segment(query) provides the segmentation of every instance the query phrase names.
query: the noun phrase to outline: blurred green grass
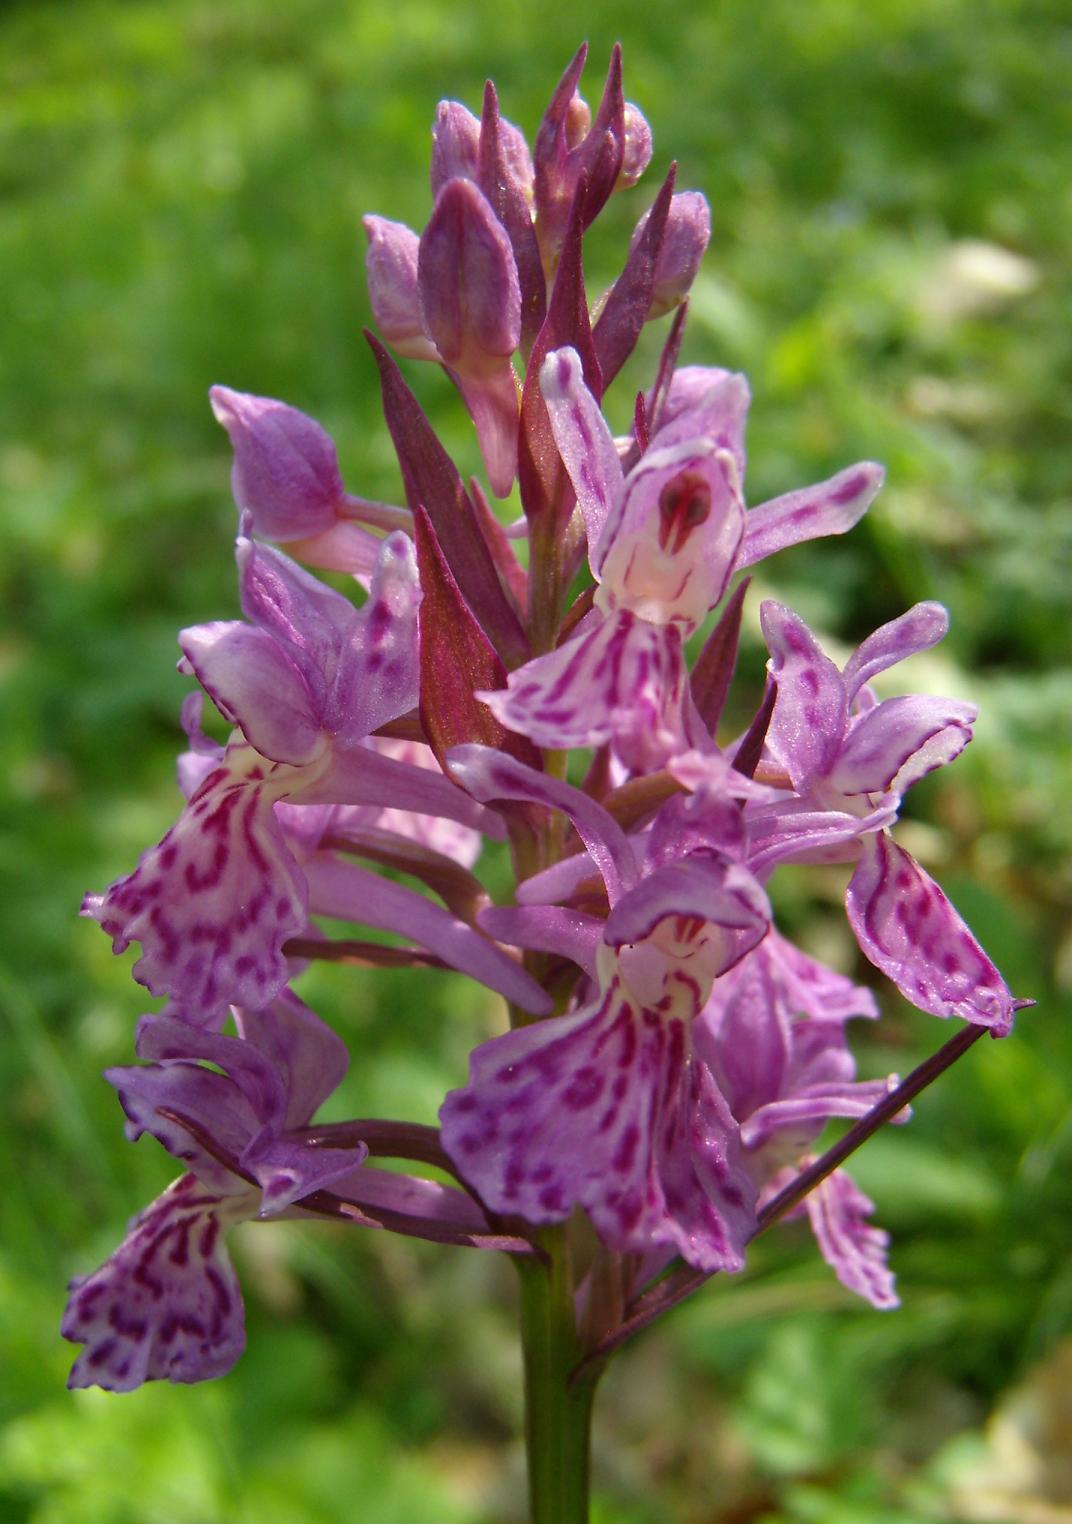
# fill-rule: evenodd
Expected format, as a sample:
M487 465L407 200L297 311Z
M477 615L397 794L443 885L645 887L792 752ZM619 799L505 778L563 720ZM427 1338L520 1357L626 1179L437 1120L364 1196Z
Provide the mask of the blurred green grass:
M217 1520L491 1521L520 1518L517 1368L505 1267L381 1237L251 1226L238 1235L251 1347L232 1377L207 1389L149 1389L122 1401L61 1388L71 1352L56 1337L65 1280L110 1252L126 1218L173 1173L161 1150L127 1147L101 1067L126 1060L141 996L97 929L74 918L81 894L121 873L172 818L181 680L172 671L179 626L235 613L227 446L204 400L212 381L291 400L331 429L351 488L390 499L399 489L362 328L360 214L371 209L420 227L428 209L427 158L433 102L449 93L476 107L485 75L496 78L506 114L532 132L554 81L582 34L593 43L591 95L611 41L625 42L627 90L653 122L657 164L710 196L716 234L694 300L685 359L746 369L752 382L749 491L753 502L869 455L887 463L888 488L854 536L780 557L763 582L846 643L922 596L948 603L954 630L925 681L984 705L976 743L949 774L920 786L905 825L1016 988L1041 1002L1008 1043L982 1045L919 1106L911 1129L870 1143L855 1170L891 1231L905 1309L880 1318L839 1291L798 1228L759 1242L745 1280L711 1288L611 1369L597 1429L597 1518L607 1524L747 1520L873 1524L984 1516L963 1478L986 1473L985 1419L1072 1334L1069 938L1072 759L1072 674L1067 641L1072 512L1069 461L1072 198L1067 172L1072 25L1059 4L822 0L815 4L497 6L232 0L41 1L0 14L0 279L8 305L0 366L3 633L0 637L0 848L7 933L0 954L3 1240L0 1256L0 1518L44 1524ZM340 981L317 970L307 996L349 1036L356 1059L338 1111L431 1117L474 1041L496 1029L494 1001L402 973ZM787 883L782 914L815 951L849 962L835 878ZM907 1070L944 1032L893 1001L863 1065ZM591 286L611 278L644 189L614 205L588 256ZM413 380L462 462L477 465L446 384L428 369ZM659 340L651 333L629 374L640 385Z

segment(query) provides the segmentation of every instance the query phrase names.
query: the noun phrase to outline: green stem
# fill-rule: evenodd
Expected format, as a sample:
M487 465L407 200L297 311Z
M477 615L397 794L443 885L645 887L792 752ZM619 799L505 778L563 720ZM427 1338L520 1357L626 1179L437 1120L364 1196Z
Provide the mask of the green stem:
M521 1290L521 1323L525 1388L525 1421L531 1524L587 1524L589 1489L589 1441L592 1404L598 1373L571 1386L568 1377L580 1358L566 1230L564 1226L543 1230L538 1238L546 1258L518 1264Z

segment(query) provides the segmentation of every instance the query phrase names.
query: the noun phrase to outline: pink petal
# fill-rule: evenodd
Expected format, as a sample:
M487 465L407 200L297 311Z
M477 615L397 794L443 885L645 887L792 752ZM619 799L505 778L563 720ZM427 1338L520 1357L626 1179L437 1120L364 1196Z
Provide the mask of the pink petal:
M846 469L822 483L794 491L751 509L747 516L747 531L737 569L752 565L789 546L817 538L845 533L857 523L881 488L885 474L883 467L871 462L864 462Z
M769 668L778 685L777 698L767 734L767 746L785 768L799 793L814 780L827 775L841 749L848 720L848 707L841 675L834 663L827 658L803 620L785 606L768 600L760 608L761 627L771 656Z
M439 355L435 345L423 329L418 301L418 271L419 235L405 225L378 216L368 215L363 218L363 226L370 242L366 257L369 296L375 322L383 336L399 353L409 358L436 361Z
M896 619L879 628L864 640L850 658L843 671L848 700L851 704L861 688L880 672L913 655L930 648L939 642L947 632L949 623L948 613L943 606L935 602L921 602Z
M547 409L556 445L572 484L585 522L590 560L600 539L606 521L621 492L623 476L616 445L598 404L585 384L580 357L573 348L563 348L549 353L540 371L540 387Z
M322 533L333 526L344 491L333 441L320 425L299 410L274 400L213 386L209 394L214 415L227 431L234 451L232 487L239 510L252 514L255 531L273 540L288 541Z
M991 1028L996 1037L1009 1034L1016 1004L997 970L937 884L886 833L867 839L847 891L846 906L850 923L864 954L891 979L907 1000L923 1010L940 1017L954 1016Z
M570 959L593 978L596 972L596 952L603 938L604 923L600 918L583 912L555 906L534 905L530 906L493 906L483 911L479 918L481 927L498 940L516 946L549 953Z

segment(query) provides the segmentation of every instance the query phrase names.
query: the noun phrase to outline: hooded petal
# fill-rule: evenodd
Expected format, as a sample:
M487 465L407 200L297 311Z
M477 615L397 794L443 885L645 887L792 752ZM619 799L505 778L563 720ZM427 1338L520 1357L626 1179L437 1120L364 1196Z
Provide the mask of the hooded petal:
M181 630L178 641L191 671L222 715L237 724L251 745L266 759L298 765L313 761L324 745L319 714L315 713L309 689L293 662L266 631L239 621L210 623Z
M627 477L617 506L609 516L591 562L600 583L595 605L605 612L624 608L656 624L678 621L691 631L720 599L733 572L744 531L745 518L737 469L732 453L706 438L699 437L649 449Z
M236 1010L236 1024L244 1045L260 1054L279 1077L285 1099L279 1125L289 1129L308 1124L319 1107L340 1086L349 1066L349 1053L345 1042L288 989L263 1010Z
M924 695L905 695L877 704L853 724L828 779L833 787L845 795L891 791L900 796L925 774L952 761L970 741L977 710L975 705Z
M245 1346L244 1319L240 1288L222 1241L223 1231L254 1212L257 1196L221 1197L208 1192L193 1175L183 1176L132 1221L125 1240L93 1275L73 1281L61 1331L66 1339L87 1345L73 1366L67 1385L75 1388L96 1385L112 1391L130 1391L151 1378L190 1383L223 1375L233 1366Z
M1016 1003L1000 975L938 885L885 833L867 839L847 891L846 904L849 920L863 953L891 979L908 1001L925 1011L941 1017L955 1016L990 1028L996 1037L1009 1034Z
M275 400L238 392L219 385L211 387L209 395L215 418L227 430L234 452L232 488L239 511L252 514L253 529L271 539L286 542L320 534L333 527L344 492L334 442L320 425L299 410Z

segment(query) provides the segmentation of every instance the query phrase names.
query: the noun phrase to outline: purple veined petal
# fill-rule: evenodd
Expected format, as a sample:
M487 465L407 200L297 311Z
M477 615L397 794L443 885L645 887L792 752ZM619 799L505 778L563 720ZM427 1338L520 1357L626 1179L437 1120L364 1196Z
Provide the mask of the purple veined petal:
M704 439L729 452L734 460L739 480L743 480L746 462L744 433L751 396L747 378L742 374L711 367L692 366L676 372L671 383L661 421L651 443L653 449L670 448L691 439Z
M767 735L766 744L787 772L797 790L802 792L812 781L828 774L842 746L848 719L848 707L841 675L834 663L827 658L803 620L784 605L765 600L760 609L761 626L771 657L768 667L779 688Z
M477 179L480 133L480 120L461 103L453 100L441 100L437 106L432 131L433 144L430 175L432 195L436 198L449 179L457 178Z
M407 937L533 1014L546 1015L552 1007L548 996L512 957L446 910L417 893L358 866L319 856L308 866L310 901L313 912L374 926Z
M604 922L598 917L572 909L543 905L525 906L493 906L481 912L479 919L482 927L497 940L528 949L559 955L576 963L593 979L596 975L596 953L603 936Z
M260 1009L284 987L288 972L281 945L306 926L306 881L284 840L272 807L285 786L263 778L261 760L247 747L230 748L223 764L210 775L162 841L143 854L135 871L111 885L102 895L87 895L81 911L99 922L119 954L133 941L141 942L142 955L133 968L134 977L155 995L172 995L192 1022L218 1027L230 1002Z
M262 1190L258 1216L264 1218L276 1215L302 1198L322 1189L333 1188L340 1181L350 1177L367 1156L368 1150L364 1144L344 1149L318 1146L305 1142L274 1138L255 1139L242 1157L241 1164L257 1181Z
M540 389L546 404L556 445L572 484L584 519L591 562L609 515L622 490L623 474L614 440L597 402L585 384L580 356L569 347L551 351L540 370Z
M894 1277L887 1265L888 1232L865 1222L875 1207L845 1171L835 1170L806 1197L804 1203L821 1252L841 1283L879 1309L888 1309L900 1305L894 1289Z
M744 1243L753 1222L747 1177L735 1166L736 1130L728 1113L718 1113L709 1090L700 1091L690 1073L687 1024L680 1018L648 1020L621 992L616 979L596 1003L577 1013L514 1031L482 1045L472 1054L469 1086L449 1094L440 1112L444 1145L464 1177L492 1211L519 1215L533 1223L561 1222L578 1203L586 1209L605 1244L613 1250L643 1253L660 1244L672 1244L689 1262L708 1270L740 1268Z
M400 354L409 358L436 361L440 358L435 345L422 327L418 296L418 273L419 235L405 225L379 216L367 215L361 221L370 242L366 257L369 297L375 322L384 338Z
M741 807L728 791L724 793L706 787L692 796L674 795L661 807L645 832L644 851L646 867L653 869L676 862L690 853L715 851L733 860L740 860L747 844Z
M417 623L421 592L413 543L405 534L396 531L382 542L366 603L358 613L356 623L346 634L325 700L325 721L341 746L353 746L381 726L416 706L419 684Z
M510 359L506 358L500 364L488 368L476 376L466 377L453 370L449 372L458 387L473 421L491 491L500 499L508 497L512 490L518 467L518 441L520 394L517 377Z
M248 1099L228 1077L189 1061L117 1067L105 1070L105 1078L115 1089L126 1117L125 1132L130 1142L147 1133L191 1171L206 1189L224 1197L248 1191L248 1183L219 1161L195 1133L169 1114L189 1121L196 1132L211 1140L220 1153L237 1160L261 1124Z
M621 736L646 750L654 768L674 752L689 749L681 712L686 678L679 631L672 625L655 625L624 610L606 618L595 611L583 621L569 641L545 655L536 657L508 675L506 690L477 692L504 726L525 735L541 746L557 749L600 746Z
M570 785L541 773L492 748L470 745L452 748L447 759L453 775L474 798L489 803L502 799L528 802L566 813L586 846L605 883L612 903L635 881L637 870L636 859L628 839L618 824L597 802Z
M941 889L914 860L885 833L867 839L847 890L846 905L849 920L864 955L892 980L905 998L919 1008L939 1017L954 1016L990 1028L994 1036L1008 1035L1017 1004L1000 975Z
M927 773L952 761L972 739L972 726L978 714L976 706L954 700L924 695L907 695L883 701L851 725L845 743L829 775L830 786L847 795L890 791L899 796Z
M666 1235L684 1260L704 1270L734 1272L744 1267L744 1247L755 1231L755 1188L745 1163L736 1122L706 1065L694 1060L679 1078L684 1105L676 1112L667 1107L668 1117L658 1136L660 1159L658 1169L672 1231Z
M223 1244L223 1233L236 1222L254 1215L257 1192L224 1198L207 1191L193 1175L185 1175L133 1219L121 1245L95 1273L72 1282L61 1331L66 1340L87 1345L74 1364L67 1384L73 1388L96 1385L112 1391L129 1391L154 1378L187 1383L221 1376L231 1368L245 1347L244 1318L240 1287Z
M904 614L884 625L867 637L850 657L843 674L848 702L852 703L862 687L878 674L910 656L932 647L943 639L949 628L949 614L942 605L932 601L917 603Z
M717 854L694 852L682 861L655 869L613 905L603 936L608 945L617 948L645 942L660 928L658 943L685 975L692 973L700 990L699 1003L706 999L711 979L723 973L763 939L770 927L771 913L766 895L749 871Z
M736 467L730 452L702 439L691 439L663 448L651 448L627 476L620 501L608 519L591 563L600 582L595 605L605 612L623 607L654 623L681 622L690 633L720 599L732 574L744 530L744 513Z
M420 238L417 285L422 327L434 342L443 361L464 376L474 378L484 374L490 362L511 356L520 341L521 301L517 272L510 240L478 186L471 179L448 179L438 194L433 213Z
M453 821L474 828L490 839L502 840L506 833L501 819L496 813L482 808L464 790L438 771L384 754L368 745L332 752L323 768L301 782L300 803L387 807Z
M240 727L250 745L266 759L300 766L314 760L325 745L319 716L314 710L309 688L294 664L267 631L238 621L218 621L184 629L179 636L180 647L191 671L221 713Z
M885 474L883 467L871 462L863 462L846 469L824 482L789 493L748 510L745 538L737 569L752 565L789 546L816 538L844 534L857 523L881 488Z
M280 1120L281 1127L290 1129L308 1124L318 1108L339 1086L349 1067L349 1055L345 1042L288 989L267 1007L257 1011L240 1009L235 1011L236 1025L243 1042L266 1059L281 1081L285 1098L285 1108Z
M239 511L251 514L255 531L273 540L288 541L320 534L333 526L344 491L333 440L319 424L299 410L275 400L238 392L217 385L210 389L209 398L217 421L227 430L234 452L232 488Z

